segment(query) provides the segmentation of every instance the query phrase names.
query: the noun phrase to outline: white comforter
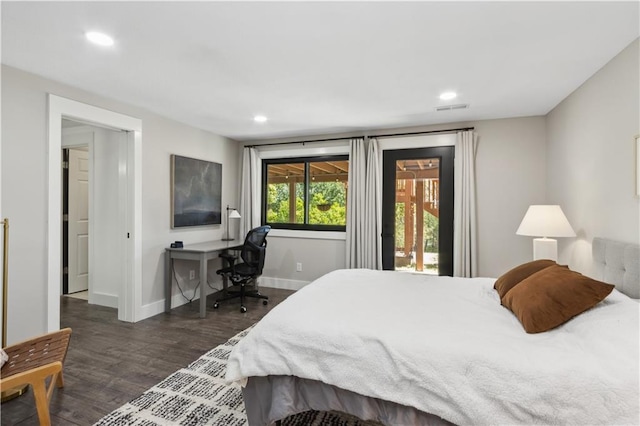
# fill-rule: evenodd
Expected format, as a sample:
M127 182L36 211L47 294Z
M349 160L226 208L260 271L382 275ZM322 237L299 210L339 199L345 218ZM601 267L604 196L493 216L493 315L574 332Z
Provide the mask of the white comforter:
M615 290L599 305L556 329L545 333L527 334L513 314L502 306L489 278L463 279L360 269L333 271L294 294L267 314L234 349L229 359L226 380L244 382L249 376L289 375L316 380L364 395L411 406L458 424L490 425L503 424L566 424L581 425L604 424L639 424L639 305Z

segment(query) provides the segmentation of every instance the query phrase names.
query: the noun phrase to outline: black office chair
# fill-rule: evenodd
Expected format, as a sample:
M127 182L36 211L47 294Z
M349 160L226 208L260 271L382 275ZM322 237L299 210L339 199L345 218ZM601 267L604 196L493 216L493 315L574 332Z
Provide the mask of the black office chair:
M246 312L246 308L244 304L245 297L257 298L262 299L265 306L268 302L268 297L260 294L257 287L257 279L262 273L264 265L267 242L266 237L271 228L270 226L266 225L251 229L246 236L244 243L240 252L240 256L245 263L236 264L238 257L228 253L223 253L219 256L226 260L229 266L217 271L217 274L225 276L232 285L240 287L238 291L228 291L228 294L224 297L215 301L213 308L217 309L220 302L236 298L240 298L240 310L242 313Z

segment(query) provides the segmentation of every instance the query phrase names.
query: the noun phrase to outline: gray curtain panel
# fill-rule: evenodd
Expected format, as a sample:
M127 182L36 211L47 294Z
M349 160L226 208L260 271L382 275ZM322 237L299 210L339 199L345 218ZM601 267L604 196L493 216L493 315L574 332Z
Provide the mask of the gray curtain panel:
M454 276L461 277L477 277L477 235L476 202L475 167L475 160L477 148L477 135L472 131L457 132L457 138L455 146L454 203Z
M381 242L380 238L381 216L381 181L380 158L377 139L351 139L350 144L349 167L349 189L347 203L346 250L346 268L358 268L381 269Z

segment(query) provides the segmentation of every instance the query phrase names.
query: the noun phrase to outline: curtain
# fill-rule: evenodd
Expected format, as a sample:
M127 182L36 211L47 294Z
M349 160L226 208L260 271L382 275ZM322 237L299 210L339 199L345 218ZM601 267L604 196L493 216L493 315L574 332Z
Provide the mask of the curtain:
M381 227L382 205L382 189L381 180L382 172L380 168L381 162L380 152L377 139L370 139L368 145L366 179L366 194L364 224L365 241L364 252L364 262L363 267L373 269L382 269Z
M260 225L260 198L259 196L261 184L260 169L260 164L257 152L255 148L245 147L243 153L241 185L239 212L241 216L239 230L239 238L243 240L248 231Z
M362 268L381 269L381 239L380 235L381 201L381 192L379 164L379 151L376 139L368 140L368 151L364 139L352 139L350 143L349 166L349 189L347 199L346 252L346 268Z
M366 178L366 161L365 144L363 139L351 139L350 144L348 182L347 207L346 240L346 269L361 267L362 260L361 256L364 243L363 237L364 233L362 228L363 222L361 216L365 200Z
M454 205L454 276L463 277L477 277L477 229L476 206L475 171L475 160L477 144L476 134L472 131L458 132L455 146Z

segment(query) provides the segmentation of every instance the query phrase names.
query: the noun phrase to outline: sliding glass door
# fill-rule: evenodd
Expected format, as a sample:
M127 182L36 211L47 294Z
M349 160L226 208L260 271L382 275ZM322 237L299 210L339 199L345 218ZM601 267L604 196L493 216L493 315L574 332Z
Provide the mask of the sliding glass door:
M394 150L385 150L383 156L383 181L382 246L383 270L403 270L438 275L453 275L453 169L454 147L436 147L429 148Z

